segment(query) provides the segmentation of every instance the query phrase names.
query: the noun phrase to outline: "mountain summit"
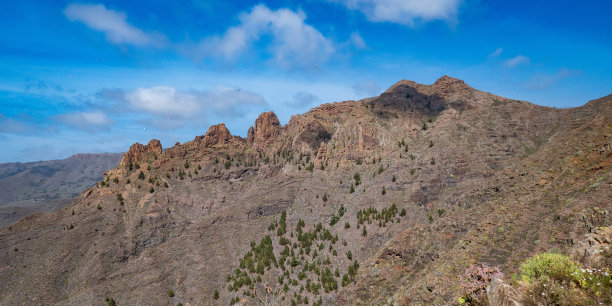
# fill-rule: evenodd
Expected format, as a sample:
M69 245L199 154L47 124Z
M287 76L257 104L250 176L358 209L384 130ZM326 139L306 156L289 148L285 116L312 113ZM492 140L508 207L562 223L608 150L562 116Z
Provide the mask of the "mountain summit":
M104 179L74 199L61 211L30 216L0 231L0 304L98 304L106 301L121 304L188 304L199 305L271 302L275 304L436 304L455 303L462 292L460 279L467 267L478 262L498 267L507 275L518 272L517 263L536 253L554 250L570 254L574 243L610 224L612 148L612 100L609 96L573 109L555 109L505 98L471 88L462 81L445 75L430 86L403 80L376 97L321 105L294 117L283 127L273 112L262 113L244 138L232 135L223 124L211 126L203 137L162 150L158 141L133 145L117 167L107 172Z

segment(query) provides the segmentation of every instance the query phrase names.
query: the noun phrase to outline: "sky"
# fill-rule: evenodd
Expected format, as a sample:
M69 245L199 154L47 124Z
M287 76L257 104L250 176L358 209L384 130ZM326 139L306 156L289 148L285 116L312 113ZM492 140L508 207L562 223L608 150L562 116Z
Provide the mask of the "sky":
M575 107L612 93L612 26L609 22L610 0L591 1L373 0L206 1L188 0L166 1L26 1L0 2L0 125L0 162L23 162L64 158L77 153L124 152L135 142L146 143L151 139L159 139L164 147L189 141L205 133L210 125L224 122L233 134L243 136L261 112L273 110L285 125L292 116L324 103L376 96L402 78L429 85L444 74L459 78L472 87L507 97L558 108Z

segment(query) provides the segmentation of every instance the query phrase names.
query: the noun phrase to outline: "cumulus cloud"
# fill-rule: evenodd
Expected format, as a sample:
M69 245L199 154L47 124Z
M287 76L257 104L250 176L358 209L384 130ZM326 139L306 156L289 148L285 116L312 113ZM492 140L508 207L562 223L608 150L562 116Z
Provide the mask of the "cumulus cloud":
M219 56L229 61L234 61L256 42L265 37L270 37L270 42L268 48L274 62L285 68L310 68L328 60L334 50L334 44L315 28L305 22L307 16L301 11L295 12L288 9L271 10L261 3L248 12L239 15L240 24L228 29L223 35L209 38L202 41L200 47L209 55Z
M524 64L529 63L530 61L529 57L527 57L522 55L518 55L505 61L505 63L506 67L511 68Z
M189 118L200 112L201 106L198 102L197 97L191 94L178 92L173 87L161 86L146 88L138 88L126 94L125 99L134 109L145 111L156 115L172 117Z
M360 82L353 85L354 92L361 96L365 95L370 96L375 96L379 94L380 94L380 89L376 81L372 80L364 80Z
M430 0L426 1L420 0L329 0L327 1L340 3L352 10L356 10L362 12L370 21L379 22L389 22L413 26L417 20L425 21L440 20L451 22L455 22L461 0Z
M153 33L146 33L127 22L127 17L125 13L106 8L103 4L85 4L73 3L64 8L64 15L71 21L81 22L90 28L97 31L103 32L106 36L107 40L115 44L130 44L138 46L161 46L163 39L161 35Z
M293 100L288 103L290 106L300 108L306 107L312 105L314 102L319 100L317 96L312 94L308 92L302 92L304 91L296 93L293 97Z
M531 77L529 81L523 84L524 88L532 90L542 90L547 89L559 82L567 78L575 76L580 74L580 71L576 71L565 68L562 68L552 75L548 74L536 74Z
M106 114L100 111L95 111L91 112L78 112L59 115L54 117L55 120L62 123L73 127L90 132L101 130L105 130L109 129L113 122Z
M140 120L163 128L175 128L183 126L188 123L201 123L208 114L223 117L242 117L249 107L266 106L266 100L258 94L250 91L224 86L215 87L207 91L189 90L178 90L174 87L164 86L153 86L155 87L139 88L129 91L118 89L106 89L98 93L97 97L106 100L117 102L113 107L120 108L122 112L134 112L142 114L145 118Z

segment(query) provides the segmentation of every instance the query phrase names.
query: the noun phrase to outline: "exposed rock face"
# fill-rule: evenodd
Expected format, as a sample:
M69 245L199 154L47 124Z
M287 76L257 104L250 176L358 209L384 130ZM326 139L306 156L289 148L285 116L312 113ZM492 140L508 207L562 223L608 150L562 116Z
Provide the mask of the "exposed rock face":
M136 163L145 159L150 155L158 155L162 153L162 147L160 141L156 139L152 139L147 145L143 146L142 144L138 143L133 144L123 157L120 163L121 166L126 167L131 164Z
M231 140L232 136L230 132L223 123L211 126L203 137L197 137L196 140L201 139L201 144L205 147L211 147L218 144L225 144Z
M499 279L494 279L487 288L487 296L490 306L518 306L523 305L520 301L520 294L516 290L506 283Z
M247 139L247 143L252 146L257 150L261 151L271 142L280 134L281 129L281 125L277 117L274 112L270 111L271 112L264 112L256 119L254 127L249 128L248 133Z
M609 266L612 262L612 226L602 227L595 229L594 233L589 233L585 235L584 240L581 241L574 246L572 254L575 259L586 265L603 266Z

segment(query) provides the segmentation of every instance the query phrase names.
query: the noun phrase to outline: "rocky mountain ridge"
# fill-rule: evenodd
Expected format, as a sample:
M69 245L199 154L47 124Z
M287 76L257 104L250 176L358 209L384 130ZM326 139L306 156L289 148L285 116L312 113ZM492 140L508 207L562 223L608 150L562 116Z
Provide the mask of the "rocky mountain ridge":
M261 114L246 138L232 136L223 123L209 128L205 135L162 151L158 141L132 145L119 166L105 173L105 179L73 200L63 211L27 218L0 232L0 304L31 303L91 304L110 299L120 304L229 304L244 301L249 304L274 299L276 304L454 304L460 293L459 277L468 265L481 262L500 267L507 275L514 273L518 262L535 253L552 249L567 251L588 232L610 224L612 145L612 96L608 96L575 109L552 109L475 90L460 80L445 76L429 86L402 80L377 97L322 105L295 117L282 127L273 112Z

